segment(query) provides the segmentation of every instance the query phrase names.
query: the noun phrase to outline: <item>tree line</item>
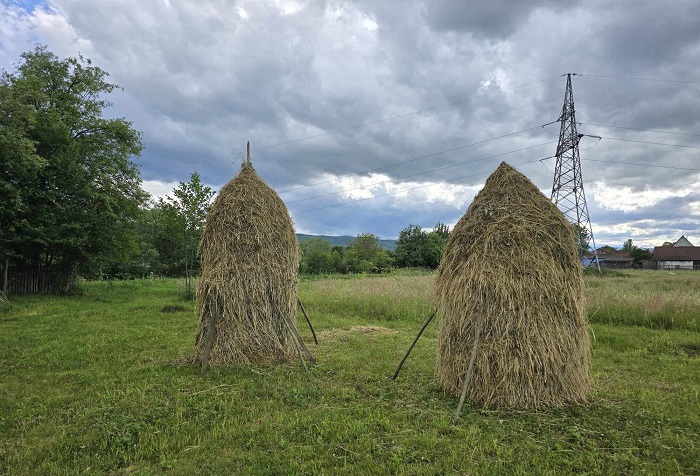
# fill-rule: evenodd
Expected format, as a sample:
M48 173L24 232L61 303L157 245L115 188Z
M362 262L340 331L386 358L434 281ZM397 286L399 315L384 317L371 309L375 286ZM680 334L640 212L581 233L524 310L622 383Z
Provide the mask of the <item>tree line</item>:
M70 277L64 281L68 284L78 275L88 278L113 277L125 278L150 275L185 276L190 287L191 277L199 272L197 248L213 191L204 185L196 172L165 198L152 200L144 190L136 161L143 148L142 135L126 118L107 118L105 113L112 105L106 98L120 87L108 81L108 74L82 55L61 59L42 45L22 54L13 72L3 71L0 80L0 268L0 291L5 290L7 270ZM412 225L402 232L396 251L391 253L379 248L376 235L361 234L348 247L332 247L318 240L303 243L300 249L300 271L311 273L339 272L343 273L382 272L394 266L415 266L436 267L447 232L446 227L427 233Z
M328 241L322 238L311 238L300 243L300 274L363 273L384 273L393 268L405 268L410 267L435 269L439 264L449 233L448 227L439 222L432 231L425 231L418 225L410 224L400 232L394 252L380 248L379 236L369 233L360 234L347 246L334 246Z
M143 148L142 135L124 118L105 118L105 111L113 105L105 98L120 87L108 81L108 74L82 55L60 59L44 46L38 44L34 49L22 54L14 72L3 71L0 77L0 268L0 291L6 290L8 270L66 277L66 288L79 275L86 278L128 278L154 275L186 278L187 292L191 291L192 277L199 273L197 250L206 214L214 192L203 184L198 173L193 172L189 181L180 183L167 197L154 200L144 191L136 161ZM367 233L358 235L349 246L334 246L319 237L300 243L300 272L304 274L344 273L382 273L392 268L415 267L435 269L439 264L449 233L447 225L439 223L430 232L412 224L400 231L394 252L381 249L378 236ZM625 246L635 259L643 259L644 251L633 246L630 240Z

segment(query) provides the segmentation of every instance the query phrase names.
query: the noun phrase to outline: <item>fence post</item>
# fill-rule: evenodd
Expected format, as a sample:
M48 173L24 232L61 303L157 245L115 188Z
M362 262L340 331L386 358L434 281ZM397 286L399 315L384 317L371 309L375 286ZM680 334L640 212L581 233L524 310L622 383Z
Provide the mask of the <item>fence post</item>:
M2 292L6 295L8 290L8 272L9 262L8 258L5 258L3 269L3 271Z

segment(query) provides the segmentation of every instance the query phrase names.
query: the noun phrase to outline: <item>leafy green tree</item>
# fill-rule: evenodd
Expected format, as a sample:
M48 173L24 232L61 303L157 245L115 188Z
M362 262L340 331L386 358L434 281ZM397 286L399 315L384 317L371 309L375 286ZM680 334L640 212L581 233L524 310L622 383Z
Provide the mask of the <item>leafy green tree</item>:
M426 240L427 236L419 225L409 224L407 227L400 231L396 246L394 253L397 266L402 267L422 267L424 262L424 250L426 246Z
M197 258L198 244L202 236L205 219L210 207L210 203L214 193L210 187L204 186L198 173L194 171L188 182L180 182L173 192L174 197L165 196L170 209L176 213L174 221L180 228L179 232L182 237L182 245L185 268L186 288L186 295L192 295L192 275L200 270L199 262Z
M432 232L438 235L443 238L445 242L446 242L449 236L450 231L448 226L441 222L438 222L434 227Z
M613 252L617 251L616 248L613 247L609 245L604 245L606 246L602 246L601 249L609 252Z
M632 239L629 239L625 241L622 248L622 251L626 251L630 252L636 247L634 247Z
M300 263L300 272L303 274L328 274L336 271L332 249L330 242L322 238L314 237L300 243L301 258Z
M0 266L3 271L0 291L7 292L7 273L10 257L17 257L13 248L18 244L16 229L26 218L28 209L25 199L27 187L36 180L37 173L45 165L45 161L36 154L35 144L27 135L36 122L36 112L31 105L33 97L31 90L26 87L10 87L11 76L4 71L0 83Z
M366 233L362 234L358 234L356 238L351 242L350 247L356 252L359 259L367 261L372 261L377 253L381 250L379 242L379 237L370 233Z
M43 46L37 46L34 50L23 54L15 72L4 72L0 81L0 116L2 123L2 162L0 166L0 190L11 198L0 212L4 222L0 245L3 255L12 259L16 266L73 274L80 270L96 274L107 262L128 257L136 245L132 232L134 224L147 197L140 187L141 182L137 168L131 157L139 155L142 147L141 136L124 118L106 119L102 114L112 104L103 98L118 87L106 81L107 73L91 64L90 60L81 56L61 60ZM13 235L8 239L7 230Z
M438 223L432 231L427 233L418 225L410 224L400 232L396 248L394 253L397 267L414 267L437 268L439 265L449 233L449 229L443 223Z
M647 249L639 248L634 246L630 252L630 256L633 260L634 263L641 263L641 261L651 259L652 253Z

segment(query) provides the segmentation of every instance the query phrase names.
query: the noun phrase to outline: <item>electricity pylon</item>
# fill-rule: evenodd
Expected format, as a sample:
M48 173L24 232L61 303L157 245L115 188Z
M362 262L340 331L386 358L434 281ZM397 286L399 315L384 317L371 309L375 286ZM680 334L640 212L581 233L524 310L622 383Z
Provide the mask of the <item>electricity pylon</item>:
M579 150L579 142L583 134L578 134L576 125L574 102L572 90L571 72L567 76L567 82L563 108L561 115L558 120L560 124L560 134L556 154L556 163L551 198L553 202L563 213L567 219L573 226L579 249L579 255L583 262L584 254L588 253L592 244L596 265L600 268L586 201L581 170Z

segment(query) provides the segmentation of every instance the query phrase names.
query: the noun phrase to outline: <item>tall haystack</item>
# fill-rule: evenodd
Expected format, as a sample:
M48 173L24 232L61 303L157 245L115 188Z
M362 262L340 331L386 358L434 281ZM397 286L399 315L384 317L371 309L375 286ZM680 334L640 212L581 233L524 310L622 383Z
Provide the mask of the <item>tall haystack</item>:
M448 393L459 397L476 342L472 375L467 387L467 400L473 405L491 409L535 409L583 402L589 390L589 337L584 305L582 272L572 228L563 215L526 177L504 162L490 177L450 235L436 280L436 292L440 317L437 356L438 383Z
M195 343L195 361L201 362L209 346L208 362L221 365L292 361L297 357L292 332L296 332L298 252L296 236L287 208L276 192L260 180L249 160L243 163L241 173L224 186L212 205L207 217L200 248L202 274L198 286L197 295L200 323ZM212 316L214 316L213 340L207 342Z

